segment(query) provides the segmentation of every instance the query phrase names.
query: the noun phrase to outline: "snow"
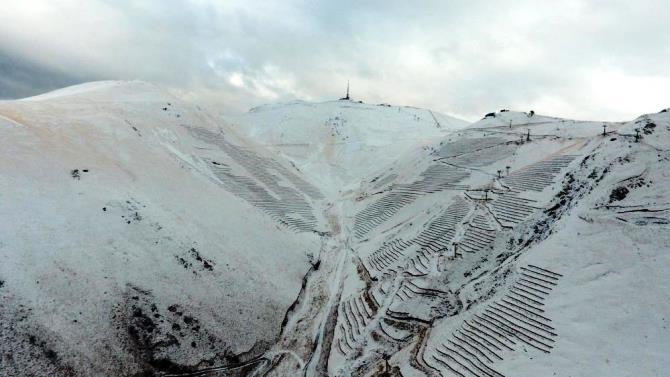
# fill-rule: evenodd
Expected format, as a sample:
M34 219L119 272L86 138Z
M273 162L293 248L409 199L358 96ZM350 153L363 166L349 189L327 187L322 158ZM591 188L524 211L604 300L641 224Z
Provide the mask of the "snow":
M353 101L295 102L262 106L238 117L217 117L175 98L156 86L140 82L105 82L87 84L24 100L0 102L0 297L0 370L6 375L193 375L239 371L240 375L423 376L664 376L670 370L668 316L670 312L670 112L649 114L624 122L577 121L509 110L470 124L419 108L362 104Z
M360 178L395 160L397 156L420 146L429 144L453 130L465 127L468 123L459 119L428 110L413 107L366 104L348 100L317 103L298 101L257 107L240 116L230 116L224 117L237 131L265 147L293 161L312 181L320 182L323 189L337 195L338 191L345 191L358 185Z
M175 99L158 86L141 81L119 81L110 80L106 81L98 81L80 84L56 90L46 93L22 99L21 101L38 101L52 100L71 101L73 96L78 100L107 101L112 102L121 100L126 102L136 100L141 102Z
M22 334L32 334L63 357L62 363L85 362L81 369L92 375L115 373L131 374L144 367L133 360L128 331L134 320L121 318L135 306L147 312L153 303L161 317L151 320L179 339L179 346L156 347L156 359L169 355L175 363L191 365L202 359L224 360L223 355L253 351L264 342L272 342L279 333L283 315L300 290L301 281L310 266L307 255L320 248L317 234L289 230L255 207L227 191L209 169L205 157L228 163L256 182L256 178L233 161L230 155L192 136L187 126L195 126L218 132L217 125L195 109L145 84L101 83L68 89L53 95L40 96L40 100L9 101L0 103L0 149L3 155L0 164L0 241L0 279L5 283L0 292L3 301L2 322L18 322L9 311L21 305L32 308L31 317L14 330ZM177 304L181 312L198 320L200 330L188 329L167 307ZM41 366L37 360L23 372L37 372ZM181 323L183 337L168 326ZM143 307L133 301L133 295L147 302ZM169 335L161 334L154 341L166 341ZM230 142L246 146L231 135ZM206 156L197 148L208 147ZM287 180L274 170L277 179Z
M485 120L450 134L441 143L400 156L398 161L365 179L350 219L355 225L357 217L379 202L383 222L360 222L362 232L354 249L374 279L369 291L384 287L386 303L375 315L372 324L390 320L405 324L368 326L354 339L353 349L336 352L331 375L351 375L357 368L390 370L397 367L404 376L422 376L439 371L441 375L457 375L434 358L444 361L462 375L486 375L476 358L485 358L461 341L465 324L498 304L511 290L526 265L540 266L563 275L556 286L543 300L543 311L551 319L553 348L547 355L517 341L514 350L501 353L503 360L487 363L492 370L507 376L557 375L662 376L670 367L670 362L662 350L668 347L667 315L670 311L668 289L670 192L666 189L670 122L667 113L645 115L630 122L607 123L604 136L602 122L573 121L536 115L536 121L527 122L523 113L504 112L499 118L513 119L512 128ZM464 215L454 229L450 243L431 235L428 225L436 221L441 213L452 214L465 194L471 210L481 206L482 191L490 188L488 210ZM512 222L496 216L496 203L515 181L507 178L506 166L510 166L510 177L518 176L539 186L538 191L523 189L514 195L531 201L527 210L517 206L513 213L526 219ZM468 192L426 185L426 173L444 162L468 171L468 176L453 183L468 186ZM479 215L495 219L489 223L496 240L484 247L481 229L475 239L467 236ZM623 185L630 191L624 200L609 204L611 191ZM462 256L452 260L453 242L460 239ZM549 181L542 177L552 164L560 167ZM437 296L428 295L416 286L437 288L441 293ZM360 294L360 289L350 288L341 302ZM406 192L385 203L383 198L395 192ZM474 240L475 254L467 252L468 239ZM385 246L399 241L413 244L407 247ZM391 354L388 365L374 355ZM444 358L445 343L455 359ZM436 314L435 309L446 306L447 314ZM634 130L639 128L642 138L636 143ZM571 184L564 177L574 177L580 184ZM402 326L418 326L408 333ZM345 329L352 318L342 318ZM347 338L344 329L335 338ZM393 340L409 335L410 341ZM361 278L352 273L347 280ZM500 169L502 179L495 180ZM530 129L530 141L525 140Z
M629 142L617 140L602 146L599 157L610 163L620 157L630 160L612 164L600 190L596 190L575 207L571 216L560 223L556 232L541 244L528 251L521 262L549 266L565 273L556 292L548 299L546 311L555 313L555 327L560 330L560 342L550 358L539 358L531 364L517 360L504 367L510 375L531 376L550 370L561 376L584 375L585 371L597 370L599 374L613 376L628 376L633 375L664 376L670 367L670 361L664 351L668 347L670 302L670 280L667 273L670 262L670 235L667 231L670 193L667 188L669 135L670 117L656 114L644 117L657 124L655 133L644 137L643 141L627 149ZM609 201L610 189L623 185L629 186L630 194L625 199L612 204L616 209L602 206ZM625 133L636 124L634 120L622 128L619 133ZM645 181L644 185L629 178L639 176ZM643 209L649 209L660 212L636 212ZM651 146L663 146L663 153Z

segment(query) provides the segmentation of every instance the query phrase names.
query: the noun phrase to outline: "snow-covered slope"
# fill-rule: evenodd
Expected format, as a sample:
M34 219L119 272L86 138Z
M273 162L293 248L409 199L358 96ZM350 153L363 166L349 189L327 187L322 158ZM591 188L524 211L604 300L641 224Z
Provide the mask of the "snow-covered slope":
M271 158L211 120L206 114L145 83L103 82L75 87L24 100L0 102L0 356L0 375L129 375L242 361L258 354L278 336L284 314L300 292L302 280L320 250L319 191L302 179L294 168Z
M360 178L395 160L398 155L422 145L428 145L453 130L465 127L467 122L429 110L405 106L371 105L348 100L339 100L320 103L297 101L289 103L260 106L240 116L226 118L237 130L256 142L290 159L315 182L320 182L323 188L334 193L358 185Z
M670 116L664 112L621 123L608 123L603 136L603 123L571 121L535 115L541 122L522 121L521 113L511 114L520 122L495 125L486 120L451 134L433 147L414 150L363 181L362 191L342 199L347 261L336 276L336 302L330 306L330 322L318 348L325 363L314 363L305 370L337 376L592 376L664 376L670 365L664 350L670 346L667 321L669 311L670 198L668 168L670 164ZM274 367L275 375L289 375L297 371L287 363ZM313 360L308 343L293 349L307 360ZM285 332L282 345L295 341L294 332Z
M474 128L490 128L511 127L509 126L516 127L523 125L532 125L534 126L567 122L575 122L567 119L547 116L528 112L521 112L505 110L499 112L490 113L482 119L474 123L471 127Z
M668 315L670 307L670 111L618 123L586 122L507 111L451 132L439 130L416 109L370 106L346 101L268 106L233 120L233 128L145 83L103 82L76 87L25 100L0 103L0 374L59 376L137 375L190 376L456 376L465 377L558 376L665 376L670 369Z

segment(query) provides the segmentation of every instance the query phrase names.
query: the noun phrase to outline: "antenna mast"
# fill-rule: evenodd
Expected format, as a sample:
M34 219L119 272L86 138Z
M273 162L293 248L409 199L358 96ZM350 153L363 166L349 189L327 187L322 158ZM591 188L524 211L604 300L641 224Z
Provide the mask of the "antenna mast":
M349 80L347 80L347 85L346 96L339 99L340 100L350 100L349 90L350 92Z

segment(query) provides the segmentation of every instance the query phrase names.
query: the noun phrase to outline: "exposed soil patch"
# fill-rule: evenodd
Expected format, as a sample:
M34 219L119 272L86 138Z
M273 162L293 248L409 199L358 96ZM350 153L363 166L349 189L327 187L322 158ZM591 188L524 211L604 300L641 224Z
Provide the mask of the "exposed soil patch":
M625 187L618 187L613 189L609 197L609 203L622 200L626 197L629 192L629 190Z
M656 124L652 122L648 122L643 128L643 133L647 135L651 135L656 127Z
M88 173L89 171L89 169L72 169L70 172L71 177L76 180L80 180L82 177L82 173Z
M49 376L68 377L81 376L71 365L72 354L58 347L63 344L63 340L48 329L42 328L32 322L33 309L13 301L11 294L0 296L0 358L0 375L10 377L35 376ZM62 354L66 354L65 358Z
M192 247L187 252L180 255L174 255L180 265L191 272L196 275L200 272L207 271L213 271L216 264L212 260L202 257L196 248Z
M202 327L200 320L190 312L189 308L177 303L165 306L156 303L152 294L136 287L129 286L122 302L118 304L112 315L112 321L117 324L118 334L129 353L136 362L136 376L152 376L161 373L178 373L191 372L218 364L227 364L236 360L236 356L226 351L226 343Z

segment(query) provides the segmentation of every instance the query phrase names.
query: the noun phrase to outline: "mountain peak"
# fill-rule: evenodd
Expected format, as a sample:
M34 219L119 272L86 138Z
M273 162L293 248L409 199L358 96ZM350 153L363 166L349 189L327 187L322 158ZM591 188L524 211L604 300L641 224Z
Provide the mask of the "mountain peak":
M420 146L437 141L447 133L467 126L468 122L429 110L407 106L393 106L386 104L369 104L347 100L335 100L319 102L295 101L257 106L244 115L223 117L240 133L291 160L305 173L324 183L325 187L340 188L357 182L360 177L371 173L375 165L367 162L373 161L382 166L391 162L399 155Z
M153 101L175 98L164 89L154 84L143 81L135 80L129 81L105 80L83 83L59 89L53 91L38 95L21 99L23 101L63 100L74 101L82 99L88 100L111 101L126 101L130 100Z

